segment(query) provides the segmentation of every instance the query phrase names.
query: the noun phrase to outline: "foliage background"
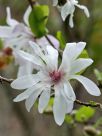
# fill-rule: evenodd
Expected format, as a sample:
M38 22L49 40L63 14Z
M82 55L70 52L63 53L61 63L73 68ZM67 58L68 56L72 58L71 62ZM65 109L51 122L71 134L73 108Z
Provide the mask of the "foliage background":
M85 126L88 126L88 123L82 124L79 123L77 124L74 123L74 126L69 125L65 123L60 127L57 126L54 121L52 116L50 115L43 115L39 114L36 108L33 108L31 112L29 113L25 110L24 102L18 103L13 103L12 100L19 92L14 90L10 88L10 86L4 83L0 85L0 136L49 136L77 136L83 136L84 134L84 130ZM74 29L70 29L68 26L68 19L64 24L62 21L60 15L57 10L53 7L51 5L51 0L38 0L41 4L45 4L45 3L50 5L50 15L48 25L48 27L50 31L53 35L56 35L56 31L60 30L62 31L64 36L65 36L66 42L79 41L85 41L88 43L86 48L88 49L89 55L91 57L94 59L94 64L89 68L87 70L84 74L86 76L90 78L96 82L97 83L94 73L94 68L98 68L101 72L102 64L102 1L100 0L80 0L80 3L88 6L91 16L88 20L81 11L77 8L74 19L75 23L75 25ZM28 1L26 0L0 0L0 23L1 25L5 25L6 12L6 7L9 6L11 7L12 15L16 20L22 21L22 16L28 5ZM76 91L77 98L83 101L95 100L96 101L102 103L102 96L97 98L89 95L87 93L80 84L74 82L74 86ZM1 71L0 69L0 74L6 77L12 78L16 77L17 67L13 64L11 64ZM98 109L96 109L97 111L95 115L90 121L92 124L92 122L96 122L98 118L102 117L102 111ZM75 108L78 108L78 105L75 105Z

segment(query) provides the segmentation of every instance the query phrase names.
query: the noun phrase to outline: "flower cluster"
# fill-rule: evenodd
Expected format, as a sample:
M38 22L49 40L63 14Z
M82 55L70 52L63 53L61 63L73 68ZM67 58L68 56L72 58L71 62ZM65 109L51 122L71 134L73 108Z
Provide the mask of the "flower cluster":
M35 37L30 28L29 23L29 16L31 12L31 7L29 6L26 11L23 17L24 23L20 22L16 21L18 20L12 19L11 14L10 7L7 7L6 9L7 13L7 17L6 20L7 26L0 26L0 38L2 39L4 46L4 50L8 50L8 48L10 49L11 47L12 51L17 50L23 50L28 52L32 54L32 49L29 45L29 41L36 41L39 45L40 46L45 49L47 45L51 45L50 44L46 39L47 38L43 37L39 39L35 38ZM13 54L13 55L15 59L16 64L18 64L19 65L18 76L21 76L25 74L29 74L32 73L32 68L31 64L28 63L24 61L25 62L22 62L19 60L17 55L13 52ZM56 38L51 35L47 35L48 37L52 42L54 46L54 47L58 49L59 47L59 42ZM42 44L42 43L45 43L43 47Z
M27 111L30 111L34 104L37 99L39 100L38 105L38 109L40 113L43 113L47 106L53 93L54 98L53 107L53 111L55 122L60 126L64 121L65 116L67 113L71 113L73 108L74 102L76 100L76 96L74 91L70 82L73 78L74 79L78 80L91 95L98 96L100 95L100 91L98 87L89 79L79 74L81 72L93 63L93 60L89 58L85 59L79 57L86 45L86 42L71 43L67 43L63 52L62 57L59 62L59 41L51 35L45 34L47 35L42 37L38 38L32 33L29 23L28 19L31 12L31 7L29 7L25 13L23 18L24 22L19 22L11 17L10 7L7 7L7 26L0 26L0 37L3 42L5 51L9 51L5 49L12 49L16 64L18 64L19 68L17 78L11 84L12 88L21 90L24 89L24 92L17 96L14 100L14 102L17 102L25 100L25 104ZM87 8L83 5L79 5L77 0L66 0L66 3L62 6L59 7L63 19L64 21L69 14L70 16L69 23L70 27L74 27L73 19L73 15L75 10L75 6L83 10L87 17L89 17L89 13ZM53 0L53 5L58 7L58 0ZM51 42L53 45L52 47Z

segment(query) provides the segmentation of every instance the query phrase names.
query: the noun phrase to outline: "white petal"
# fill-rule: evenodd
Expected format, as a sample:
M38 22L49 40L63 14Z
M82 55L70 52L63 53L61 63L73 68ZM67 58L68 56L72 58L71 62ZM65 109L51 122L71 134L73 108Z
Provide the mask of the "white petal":
M74 27L73 16L75 15L71 14L69 18L69 25L72 29Z
M4 26L0 26L0 38L9 38L11 36L12 32L13 29L10 27Z
M17 89L24 89L28 88L32 86L38 82L39 82L40 79L39 78L37 74L33 75L28 75L20 77L15 80L11 83L11 87Z
M30 88L25 91L16 97L13 101L16 102L22 101L26 99L32 94L34 90L34 86Z
M68 58L66 53L64 52L66 51L64 51L61 64L59 68L59 71L63 71L65 74L69 74L70 72L70 67L71 69L70 65L71 67L70 63L71 65L69 58Z
M89 17L90 17L89 11L88 11L87 7L82 5L76 4L77 7L83 10L86 16Z
M45 62L45 57L42 50L39 45L34 42L30 41L29 43L31 46L34 52L37 56L41 57L41 60L42 58Z
M52 47L51 46L47 46L47 53L48 51L47 60L47 64L51 70L54 70L52 69L57 70L58 64L58 51Z
M83 59L81 58L76 60L72 63L71 68L71 73L74 74L79 72L85 69L93 63L93 60L91 59Z
M19 22L11 18L11 14L10 7L8 7L6 8L7 14L7 19L6 20L8 25L12 26L13 27L17 25L18 25Z
M65 101L67 102L67 109L66 113L71 113L73 109L74 105L74 102L69 100Z
M72 79L76 79L77 80L81 83L82 83L85 88L88 92L88 93L92 95L97 96L101 95L101 94L99 89L94 82L87 78L82 76L76 75L77 76L72 76Z
M66 18L70 13L71 15L72 11L73 7L69 1L68 2L67 1L63 7L62 5L61 12L61 16L63 20L64 22Z
M26 25L29 26L29 22L28 19L29 21L29 16L31 12L32 8L31 10L31 6L29 6L26 11L24 15L23 19Z
M20 65L18 70L17 77L18 77L26 75L32 74L33 69L33 65L31 63L27 63L27 64L21 66Z
M57 6L58 2L58 0L52 0L53 2L53 6Z
M67 57L67 59L69 59L71 61L76 59L81 53L85 47L86 43L84 42L80 42L76 43L67 43L65 49L63 53L63 57Z
M55 121L58 125L62 125L62 124L64 121L65 116L67 109L66 101L63 95L61 95L61 90L59 90L59 86L58 88L55 88L55 95L53 109L54 117Z
M21 57L27 61L28 61L36 65L41 66L43 65L42 61L38 58L35 56L30 54L23 51L15 50L16 54L17 54Z
M25 104L27 110L29 113L31 109L36 100L40 94L42 90L43 89L38 89L40 90L37 90L31 95L26 99Z
M75 101L76 97L73 89L69 82L65 83L64 84L64 89L63 89L65 97L70 100Z
M50 89L45 89L47 90L43 90L42 94L40 96L39 100L38 109L40 113L43 113L44 109L47 107L50 97Z

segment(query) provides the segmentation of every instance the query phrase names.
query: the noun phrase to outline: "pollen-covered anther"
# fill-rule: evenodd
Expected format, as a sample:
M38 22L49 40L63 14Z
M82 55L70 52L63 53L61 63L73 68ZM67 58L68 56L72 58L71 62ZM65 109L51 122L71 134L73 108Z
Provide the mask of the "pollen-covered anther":
M62 73L58 71L54 71L50 73L49 72L49 77L50 75L51 79L54 83L58 83L61 79L62 75Z

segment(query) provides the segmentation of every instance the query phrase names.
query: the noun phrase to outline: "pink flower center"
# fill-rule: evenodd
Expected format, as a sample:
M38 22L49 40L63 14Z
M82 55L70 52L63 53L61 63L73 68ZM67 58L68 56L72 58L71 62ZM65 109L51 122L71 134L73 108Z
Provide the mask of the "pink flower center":
M62 74L62 73L58 71L54 71L50 73L49 74L50 78L51 77L52 82L57 83L61 80Z

